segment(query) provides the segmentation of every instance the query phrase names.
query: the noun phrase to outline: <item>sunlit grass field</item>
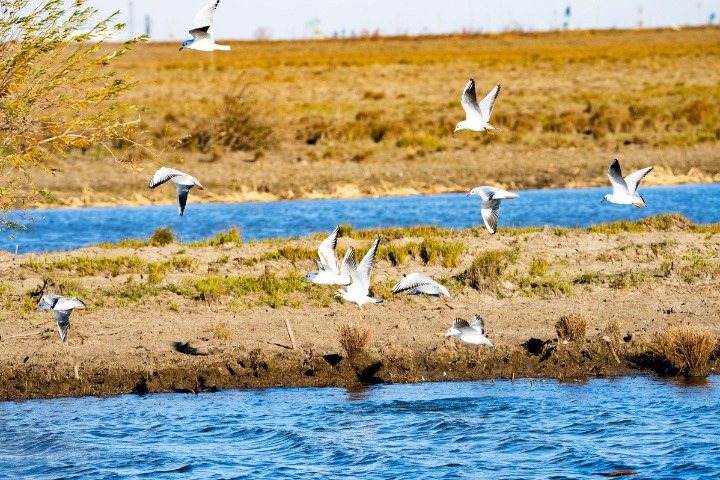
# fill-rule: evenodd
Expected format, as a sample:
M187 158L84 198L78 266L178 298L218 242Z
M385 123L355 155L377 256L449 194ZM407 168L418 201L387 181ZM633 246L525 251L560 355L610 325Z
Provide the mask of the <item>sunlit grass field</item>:
M209 190L194 201L300 198L461 191L484 183L518 189L607 184L607 164L619 157L625 170L655 165L645 184L720 181L720 29L711 27L674 30L589 31L283 42L231 42L232 52L179 52L176 43L145 43L119 61L118 70L139 82L126 100L147 108L140 115L145 138L157 150L169 145L159 160L139 150L135 152L145 170L139 174L121 170L102 149L73 152L72 169L80 173L92 168L92 174L37 179L70 205L173 201L172 194L139 189L159 164L177 167L198 177ZM503 131L493 135L452 131L464 114L458 99L469 77L476 78L479 98L499 82L502 87L491 122Z

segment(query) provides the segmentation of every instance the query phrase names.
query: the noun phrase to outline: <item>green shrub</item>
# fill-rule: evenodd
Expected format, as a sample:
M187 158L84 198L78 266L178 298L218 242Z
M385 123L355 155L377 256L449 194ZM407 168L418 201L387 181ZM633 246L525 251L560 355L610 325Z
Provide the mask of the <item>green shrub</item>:
M148 243L151 246L161 247L175 242L175 236L171 229L164 227L159 227L150 237Z

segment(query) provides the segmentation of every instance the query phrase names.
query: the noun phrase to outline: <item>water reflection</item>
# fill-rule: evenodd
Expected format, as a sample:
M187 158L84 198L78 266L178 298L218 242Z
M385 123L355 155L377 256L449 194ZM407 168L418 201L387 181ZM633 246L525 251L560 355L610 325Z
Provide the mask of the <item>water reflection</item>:
M373 387L362 385L346 388L347 400L352 401L361 402L366 401L370 398L372 391Z
M666 383L681 388L698 388L710 390L714 390L717 388L717 384L711 383L707 377L701 377L695 376L693 377L678 376L674 377L660 377L656 379L656 381Z

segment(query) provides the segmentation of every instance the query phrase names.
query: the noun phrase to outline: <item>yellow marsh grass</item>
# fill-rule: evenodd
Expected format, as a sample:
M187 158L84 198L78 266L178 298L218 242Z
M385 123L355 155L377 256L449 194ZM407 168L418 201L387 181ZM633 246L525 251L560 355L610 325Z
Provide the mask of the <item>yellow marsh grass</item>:
M708 372L708 363L712 355L718 350L718 340L717 336L690 326L684 326L671 326L655 334L652 340L648 345L650 351L678 372L691 376L706 376Z
M607 164L616 155L627 169L653 164L659 167L646 179L645 184L720 180L720 109L715 108L720 101L720 28L587 32L284 42L233 42L232 52L177 52L177 44L141 44L133 54L120 59L119 67L140 82L126 100L149 107L140 117L148 140L157 146L196 133L176 150L167 151L161 163L203 173L202 180L209 190L193 194L192 201L221 201L448 192L466 190L482 179L513 188L607 185ZM102 150L76 151L73 168L79 175L41 178L41 184L73 204L173 202L166 190L136 192L137 176L119 173ZM464 132L452 136L453 126L464 116L458 98L469 76L475 76L481 91L489 90L495 82L503 85L493 120L503 131L494 136ZM273 142L236 153L238 132L251 123L268 130ZM104 181L97 191L83 183L83 170ZM238 116L227 105L226 97L237 97ZM239 118L241 125L216 120L227 116ZM146 161L144 174L157 167L155 162ZM459 72L450 79L446 72Z
M458 280L463 284L480 291L492 291L497 287L508 265L517 261L518 251L514 249L512 250L491 250L483 252L475 257L470 267L458 276Z

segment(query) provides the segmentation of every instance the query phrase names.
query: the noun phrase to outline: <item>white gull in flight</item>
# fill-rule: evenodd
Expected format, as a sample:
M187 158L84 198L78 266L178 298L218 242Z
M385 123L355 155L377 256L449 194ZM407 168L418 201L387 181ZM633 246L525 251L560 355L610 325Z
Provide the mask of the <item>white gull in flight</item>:
M392 293L397 294L404 293L410 295L414 295L423 294L436 297L441 299L446 298L452 300L452 297L446 288L426 275L419 273L412 273L406 276L392 288Z
M196 178L178 170L166 167L160 167L150 181L149 188L153 189L167 181L171 181L176 184L179 207L179 215L183 216L184 211L186 204L189 191L195 186L200 190L206 189L202 185Z
M183 42L179 50L190 49L201 51L226 50L230 50L229 46L215 44L212 31L214 14L221 0L213 0L196 14L194 21L195 28L189 31L193 38Z
M474 315L473 322L469 324L466 320L458 318L454 319L452 326L446 333L446 337L455 336L460 340L467 343L479 345L485 345L494 349L494 345L486 338L484 328L484 322L478 315Z
M70 315L74 309L86 309L85 303L74 297L69 299L63 296L51 294L46 294L42 296L41 301L37 308L41 310L52 310L56 320L61 341L65 342L70 322Z
M318 272L306 273L305 278L313 283L329 285L349 285L351 282L350 276L347 271L347 264L351 250L347 251L343 260L339 266L336 249L339 227L336 227L330 235L323 241L318 249L319 260L314 260L318 268Z
M632 204L639 208L647 206L645 201L641 195L636 192L641 181L654 167L648 167L637 171L623 178L620 165L617 159L614 159L610 165L608 171L608 176L613 187L613 193L605 195L601 203L606 201L617 204Z
M474 79L470 79L466 86L461 98L461 103L466 114L466 119L458 123L453 133L460 130L487 131L489 134L493 130L501 131L489 123L490 117L493 110L494 104L500 90L500 84L496 85L479 104L477 101Z
M338 289L337 294L347 301L357 303L361 309L361 317L364 317L364 305L370 303L382 303L382 299L375 299L368 296L369 292L370 278L378 246L381 238L378 236L358 267L356 264L354 250L351 246L347 258L347 270L352 281L345 289Z
M480 186L472 189L466 196L478 195L481 199L481 215L488 230L491 234L495 233L497 229L499 214L499 210L501 199L505 199L512 200L520 195L489 186Z

